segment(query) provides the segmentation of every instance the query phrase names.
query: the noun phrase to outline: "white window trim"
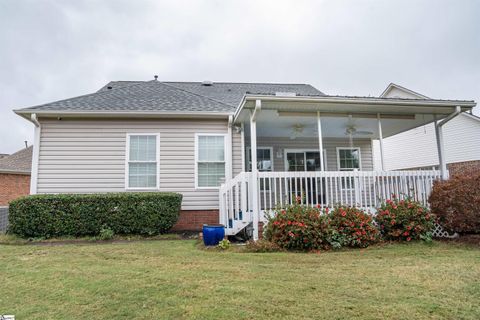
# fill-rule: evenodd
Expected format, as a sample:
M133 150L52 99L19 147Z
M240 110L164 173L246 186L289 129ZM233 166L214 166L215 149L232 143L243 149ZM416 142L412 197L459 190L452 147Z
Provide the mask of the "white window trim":
M362 171L362 165L361 152L361 148L359 147L338 147L336 148L337 160L337 170L340 171L353 171L356 169L348 170L341 170L340 164L340 160L339 151L342 150L357 150L358 148L359 154L359 166L358 170Z
M284 149L284 163L285 171L288 171L288 164L287 157L287 153L303 153L305 154L304 157L306 157L306 155L305 153L310 152L317 152L320 150L318 149ZM323 150L324 172L328 170L327 165L327 153L325 147ZM306 169L306 163L305 165L305 169ZM304 170L305 171L306 173L306 170Z
M198 151L199 145L199 137L202 136L223 136L224 140L224 153L225 173L225 179L227 176L227 169L228 171L227 161L228 157L227 152L227 138L228 134L224 133L195 133L195 156L194 163L195 185L195 189L200 190L219 190L221 186L215 187L200 187L198 184L198 163L199 149ZM218 163L221 161L214 161L214 163Z
M154 190L159 190L160 172L160 133L126 133L126 146L125 169L125 190L129 191ZM156 136L156 162L157 166L156 174L157 172L156 183L156 187L145 187L139 188L133 187L129 187L129 166L130 160L129 162L130 154L130 136ZM148 161L139 161L143 163Z
M262 147L257 147L257 150L263 149L267 149L270 150L270 156L271 166L272 170L269 172L274 172L274 162L273 151L273 147L260 146ZM249 145L246 149L247 157L246 156L247 161L246 164L249 164L251 161L251 148ZM252 170L248 171L249 170L247 169L252 169L248 167L246 168L247 172L252 172L250 171Z

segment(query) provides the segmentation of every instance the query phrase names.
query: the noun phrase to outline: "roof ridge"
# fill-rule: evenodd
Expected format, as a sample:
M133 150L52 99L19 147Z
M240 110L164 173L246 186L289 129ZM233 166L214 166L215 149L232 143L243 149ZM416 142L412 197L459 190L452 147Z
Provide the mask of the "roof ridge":
M307 85L311 86L310 84L306 83L294 83L274 82L241 82L217 81L213 81L213 84L253 84L274 85ZM161 81L159 82L168 83L196 83L200 84L203 82L201 81Z
M113 80L111 81L110 81L98 90L95 92L102 92L110 90L114 90L123 88L128 87L134 85L145 83L154 80L146 80L148 81L142 80ZM110 84L114 83L118 83L120 82L125 83L123 82L128 82L130 83L120 87L114 87L108 88Z
M160 81L157 82L161 83L166 86L182 91L204 98L211 100L229 107L236 107L234 106L221 101L214 99L210 97L199 94L182 88L179 88L173 85Z

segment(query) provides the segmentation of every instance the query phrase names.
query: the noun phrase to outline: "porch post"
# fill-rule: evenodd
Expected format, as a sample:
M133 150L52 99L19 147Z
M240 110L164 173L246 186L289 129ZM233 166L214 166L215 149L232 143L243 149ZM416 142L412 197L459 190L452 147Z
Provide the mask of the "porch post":
M442 180L444 180L448 179L448 175L445 157L443 132L442 127L443 126L440 126L438 121L436 120L436 116L434 116L435 120L435 131L438 154L439 162L439 167L441 172Z
M324 171L324 164L323 145L323 140L322 133L321 120L320 113L321 112L317 111L317 120L318 132L319 146L320 164L321 171Z
M381 171L385 171L385 165L384 150L383 137L381 120L380 113L377 113L378 130L379 136L380 147L381 159Z
M261 108L261 100L256 100L255 109L251 115L250 120L251 140L252 180L250 184L251 187L253 216L253 240L259 240L259 223L260 209L258 195L258 179L257 156L257 145L256 122L256 118Z

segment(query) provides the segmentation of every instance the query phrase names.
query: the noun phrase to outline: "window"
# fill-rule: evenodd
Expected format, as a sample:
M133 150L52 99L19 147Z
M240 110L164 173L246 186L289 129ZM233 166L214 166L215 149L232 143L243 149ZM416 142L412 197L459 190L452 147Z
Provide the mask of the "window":
M337 153L338 169L341 171L352 171L355 169L360 169L360 148L337 148Z
M263 172L273 171L273 151L271 147L258 147L257 150L257 167L258 171ZM251 149L249 146L248 151L248 167L249 171L252 171Z
M285 167L286 171L321 171L320 158L320 154L318 151L310 150L290 150L286 149L285 152ZM326 153L324 149L323 154L324 170L327 170L326 165Z
M219 187L222 181L225 177L225 143L226 135L216 135L198 134L196 137L196 188L214 188Z
M360 169L361 160L360 159L360 148L337 148L337 155L338 169L341 171L352 171L356 169ZM354 184L353 177L343 177L342 180L342 189L352 189Z
M126 189L154 189L158 188L159 174L158 164L159 164L159 134L127 134L127 156L126 175L127 179L126 184Z

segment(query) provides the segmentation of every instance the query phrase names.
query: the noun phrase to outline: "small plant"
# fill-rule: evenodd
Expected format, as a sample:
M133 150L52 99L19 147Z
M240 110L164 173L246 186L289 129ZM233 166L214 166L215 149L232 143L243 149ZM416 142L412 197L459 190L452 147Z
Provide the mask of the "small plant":
M111 228L104 226L100 231L98 238L101 240L111 240L114 236L114 232Z
M231 247L231 243L228 239L224 239L219 242L218 247L223 250L227 250Z
M432 237L432 232L434 227L435 217L427 208L409 198L403 199L394 198L391 200L386 200L378 210L375 219L381 233L386 240L392 240L405 241L420 240L430 241Z
M273 242L266 240L259 240L255 241L248 241L246 244L245 248L247 252L257 253L261 253L276 252L284 251L285 250Z

